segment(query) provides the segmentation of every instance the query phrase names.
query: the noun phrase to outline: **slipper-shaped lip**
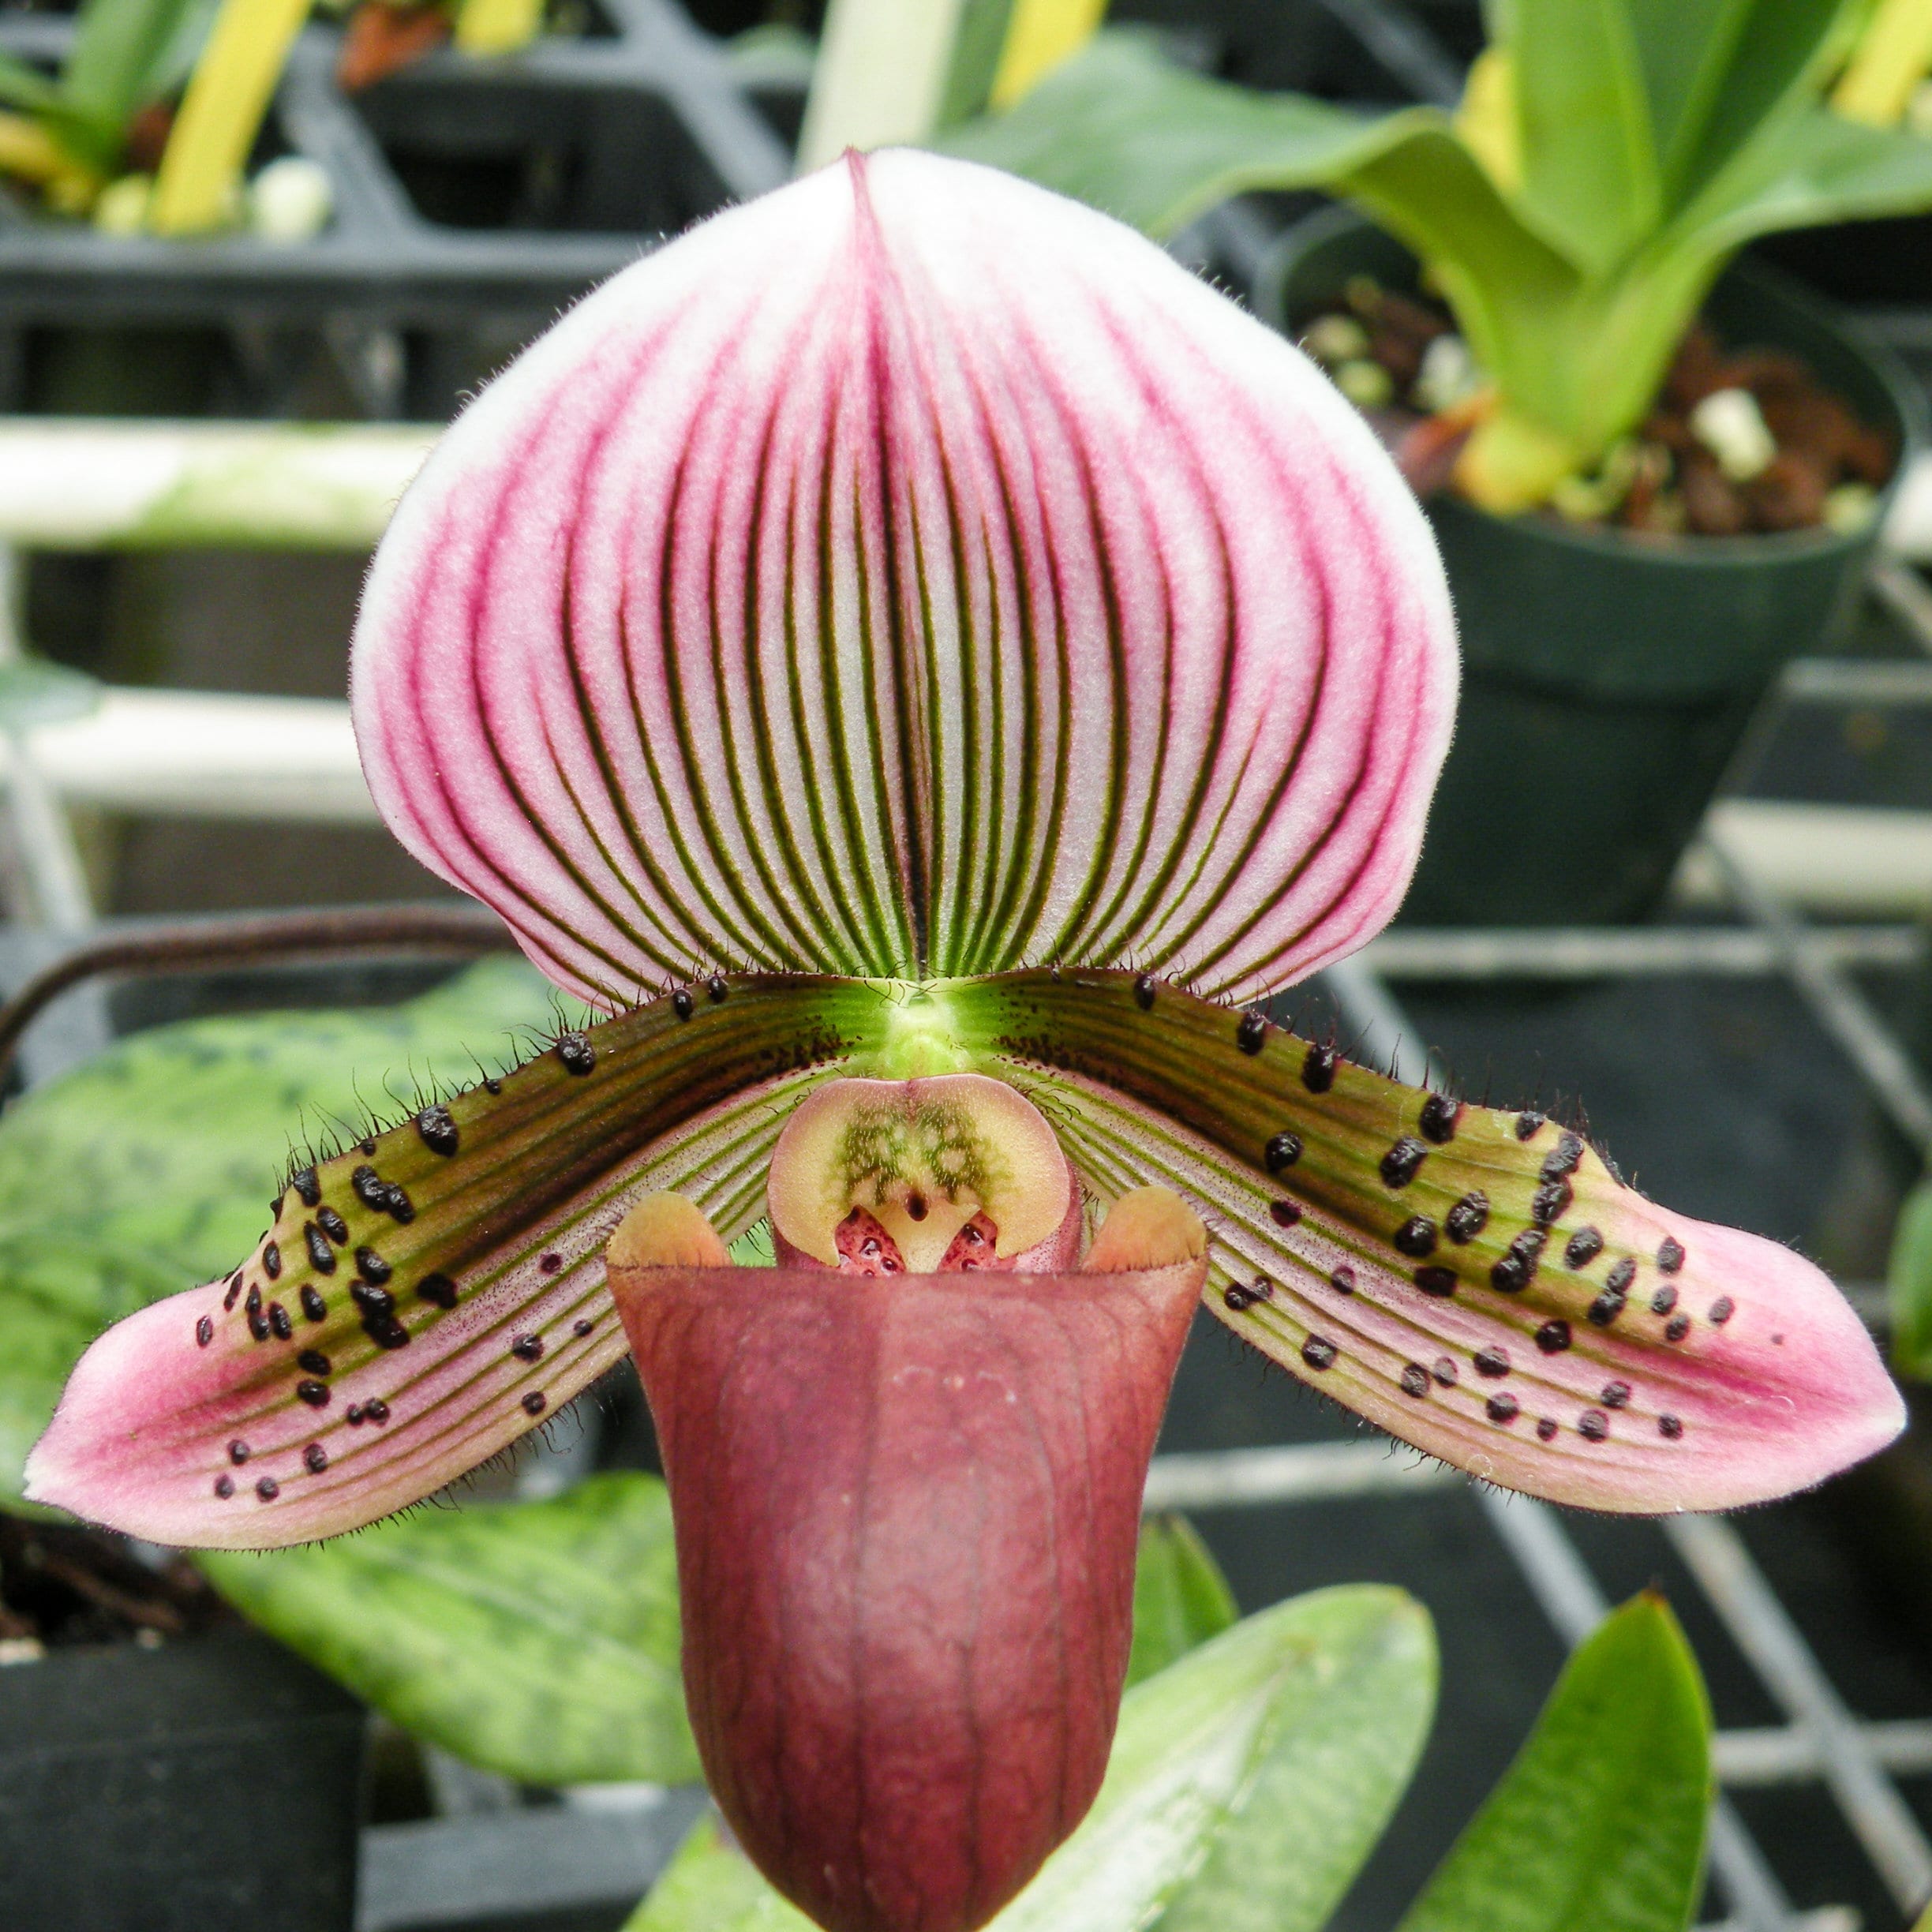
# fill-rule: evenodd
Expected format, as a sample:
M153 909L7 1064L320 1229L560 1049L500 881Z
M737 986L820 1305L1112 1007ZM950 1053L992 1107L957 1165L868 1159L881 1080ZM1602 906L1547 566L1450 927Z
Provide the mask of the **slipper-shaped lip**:
M657 1424L677 1530L687 1703L709 1783L733 1830L774 1885L833 1932L970 1932L1019 1889L1086 1811L1103 1773L1127 1665L1140 1499L1163 1408L1205 1272L1205 1258L1150 1270L1106 1273L849 1276L822 1269L619 1267L609 1275Z

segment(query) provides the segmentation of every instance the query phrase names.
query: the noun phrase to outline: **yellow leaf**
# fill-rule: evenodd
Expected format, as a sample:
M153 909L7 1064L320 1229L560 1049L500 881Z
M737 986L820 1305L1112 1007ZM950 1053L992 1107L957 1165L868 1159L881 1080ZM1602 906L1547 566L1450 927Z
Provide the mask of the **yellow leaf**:
M238 212L240 177L290 49L309 11L310 0L223 0L170 133L155 184L150 219L154 231L167 235L202 232L227 226Z
M1844 117L1878 127L1893 127L1902 119L1914 88L1932 64L1932 0L1881 0L1832 95L1832 107Z
M461 0L454 36L456 45L466 52L482 56L515 52L535 39L542 25L545 0Z
M1005 39L990 95L989 106L996 110L1014 105L1055 66L1079 50L1098 28L1105 13L1107 0L1014 0Z
M1514 71L1507 53L1493 46L1483 51L1470 69L1463 97L1455 117L1456 133L1504 195L1514 195L1522 188L1522 164Z

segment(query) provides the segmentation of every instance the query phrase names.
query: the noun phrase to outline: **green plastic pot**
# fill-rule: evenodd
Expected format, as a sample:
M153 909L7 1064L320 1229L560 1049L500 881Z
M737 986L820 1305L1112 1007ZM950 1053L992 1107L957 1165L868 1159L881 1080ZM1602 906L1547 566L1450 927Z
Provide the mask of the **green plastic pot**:
M1422 859L1402 916L1410 923L1466 925L1604 924L1641 919L1658 905L1758 702L1787 660L1827 648L1848 623L1898 474L1923 438L1922 401L1906 372L1819 301L1760 264L1737 262L1716 286L1705 313L1727 345L1788 348L1900 447L1901 460L1870 523L1860 531L1664 539L1568 526L1543 515L1499 519L1446 496L1428 505L1454 594L1465 663L1456 736L1431 813ZM1310 216L1285 235L1255 293L1262 314L1290 329L1339 301L1350 276L1367 273L1388 286L1414 288L1417 264L1406 250L1348 208Z

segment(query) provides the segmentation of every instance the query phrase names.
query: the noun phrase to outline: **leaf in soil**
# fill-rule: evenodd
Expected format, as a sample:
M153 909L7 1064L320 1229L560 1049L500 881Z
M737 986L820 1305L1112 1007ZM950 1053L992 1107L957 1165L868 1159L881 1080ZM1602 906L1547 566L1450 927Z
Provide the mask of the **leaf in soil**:
M1024 1892L992 1921L990 1932L1129 1932L1158 1920L1166 1932L1316 1932L1364 1862L1407 1782L1432 1713L1437 1666L1432 1633L1423 1608L1396 1590L1361 1586L1317 1592L1251 1616L1128 1693L1103 1791L1086 1820ZM778 1898L708 1820L696 1828L627 1927L627 1932L797 1932L810 1923Z
M1673 1614L1661 1597L1646 1593L1612 1614L1570 1661L1527 1744L1398 1930L1403 1932L1567 1932L1586 1924L1594 1932L1682 1932L1698 1899L1707 1823L1713 1794L1709 1702L1694 1657Z
M1143 1525L1136 1566L1133 1632L1126 1680L1129 1687L1158 1673L1235 1623L1239 1613L1226 1580L1196 1530L1185 1517L1174 1515L1148 1519Z
M670 1510L662 1482L640 1473L596 1476L562 1496L540 1502L478 1504L397 1518L327 1544L268 1553L205 1553L196 1559L223 1593L253 1619L410 1732L476 1765L528 1784L635 1780L691 1782L699 1771L684 1713L679 1663L679 1615Z
M421 998L390 1008L254 1014L186 1022L141 1032L13 1104L0 1122L0 1327L9 1343L0 1367L0 1503L20 1508L21 1469L80 1351L113 1320L227 1268L256 1241L293 1148L363 1125L371 1111L397 1115L421 1084L474 1073L474 1050L492 1069L519 1057L520 1035L553 1026L556 995L520 960L485 961Z

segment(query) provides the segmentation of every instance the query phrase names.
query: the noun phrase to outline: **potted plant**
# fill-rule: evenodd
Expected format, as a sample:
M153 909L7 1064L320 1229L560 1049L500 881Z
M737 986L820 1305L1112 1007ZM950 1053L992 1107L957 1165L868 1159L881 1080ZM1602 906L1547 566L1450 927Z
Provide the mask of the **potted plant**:
M1453 493L1431 506L1462 613L1467 678L1462 720L1410 910L1436 920L1511 923L1631 918L1655 904L1758 696L1793 651L1816 646L1850 601L1884 509L1882 492L1845 526L1709 538L1630 534L1603 523L1661 385L1705 302L1727 348L1795 350L1902 459L1919 436L1917 400L1887 361L1784 288L1724 269L1754 235L1932 205L1932 146L1833 114L1822 99L1862 9L1833 2L1791 9L1499 8L1461 109L1365 116L1291 95L1258 95L1178 69L1147 39L1107 33L1058 68L1014 108L943 136L944 145L1096 202L1163 234L1231 193L1258 187L1319 186L1348 197L1381 228L1319 229L1287 249L1264 302L1336 298L1353 274L1413 284L1415 260L1454 318L1464 377L1428 436L1457 438ZM1687 472L1783 464L1792 451L1765 441L1762 407L1729 375L1709 446L1672 456ZM1754 448L1721 447L1725 414L1743 419ZM1545 506L1595 502L1599 520L1568 522Z

